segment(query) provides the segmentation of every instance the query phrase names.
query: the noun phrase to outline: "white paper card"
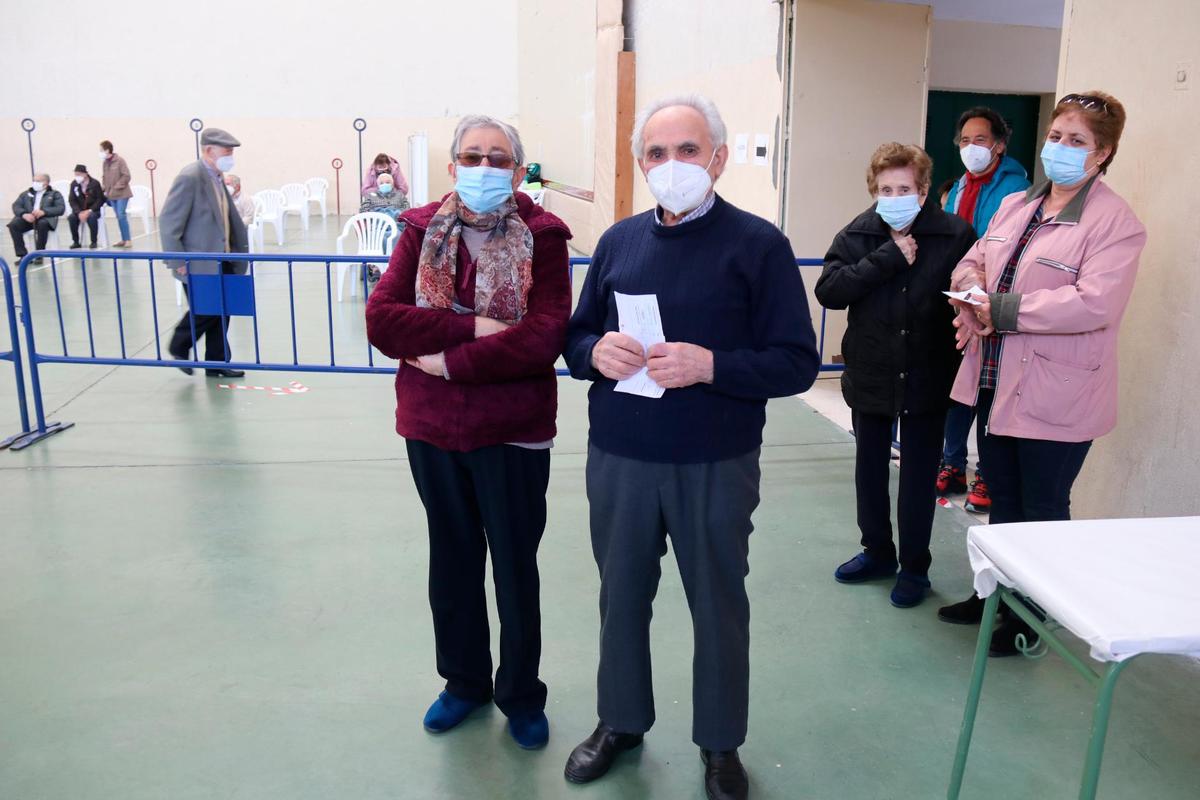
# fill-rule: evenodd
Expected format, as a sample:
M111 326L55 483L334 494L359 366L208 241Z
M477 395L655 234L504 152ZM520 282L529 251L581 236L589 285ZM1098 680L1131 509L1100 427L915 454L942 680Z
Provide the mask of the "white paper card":
M944 291L943 294L951 298L966 302L971 305L983 305L974 297L986 297L989 295L976 284L969 289L961 292L948 291Z
M734 156L734 163L740 164L744 164L748 162L749 138L749 134L742 133L736 135L735 139Z
M618 328L620 332L637 340L647 352L651 345L665 342L656 295L631 295L615 292L615 297L618 313ZM659 399L666 391L649 377L646 367L642 367L639 371L629 378L618 381L615 391Z

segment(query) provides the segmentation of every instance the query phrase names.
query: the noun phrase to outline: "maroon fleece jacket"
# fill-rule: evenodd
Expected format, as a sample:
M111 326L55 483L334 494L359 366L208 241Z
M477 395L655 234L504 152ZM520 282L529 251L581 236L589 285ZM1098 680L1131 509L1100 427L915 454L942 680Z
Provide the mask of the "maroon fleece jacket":
M400 217L406 224L385 272L365 306L368 340L387 356L401 360L395 383L397 397L396 430L401 436L429 443L442 449L463 452L490 445L547 441L556 435L557 383L554 364L563 347L571 302L567 245L571 232L560 219L532 203L526 194L516 193L519 214L533 234L532 282L523 319L501 333L475 339L474 316L447 309L418 308L415 301L417 264L426 229L442 201L411 209ZM456 286L459 304L474 308L474 263L460 240ZM444 352L450 381L403 363L403 359Z

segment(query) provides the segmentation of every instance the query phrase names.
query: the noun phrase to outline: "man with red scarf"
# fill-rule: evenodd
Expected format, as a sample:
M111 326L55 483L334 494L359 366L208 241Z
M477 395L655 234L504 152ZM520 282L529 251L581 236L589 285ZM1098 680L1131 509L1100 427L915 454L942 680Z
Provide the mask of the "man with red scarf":
M981 106L968 109L959 117L955 139L966 171L947 194L945 209L972 224L978 237L982 238L1002 199L1012 193L1025 191L1030 185L1025 168L1006 153L1011 130L1002 116L991 108ZM984 513L990 510L990 501L981 463L977 464L976 477L968 489L966 472L967 462L967 437L975 415L972 408L954 402L947 416L943 460L937 483L938 495L967 492L966 510Z

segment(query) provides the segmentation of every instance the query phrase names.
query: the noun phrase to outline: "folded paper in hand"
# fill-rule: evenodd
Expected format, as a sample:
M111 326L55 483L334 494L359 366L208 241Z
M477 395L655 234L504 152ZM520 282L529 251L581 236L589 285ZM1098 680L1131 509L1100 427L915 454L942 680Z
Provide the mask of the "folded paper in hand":
M615 297L618 313L618 328L620 332L637 340L646 352L652 344L665 342L656 294L631 295L615 292ZM636 374L617 383L615 391L659 399L666 391L656 383L648 375L647 369L644 365Z
M951 298L966 302L971 305L983 305L975 297L986 297L989 295L976 284L969 289L961 292L949 291L944 291L943 294Z

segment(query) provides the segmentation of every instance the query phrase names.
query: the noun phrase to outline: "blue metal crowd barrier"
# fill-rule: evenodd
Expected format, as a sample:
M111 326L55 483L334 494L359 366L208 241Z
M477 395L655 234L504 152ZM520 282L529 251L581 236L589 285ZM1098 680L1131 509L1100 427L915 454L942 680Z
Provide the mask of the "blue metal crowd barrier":
M6 351L0 349L0 361L9 361L14 365L15 391L17 398L21 428L19 433L0 441L0 450L8 448L30 432L28 409L21 358L20 343L17 327L17 314L14 289L10 270L6 261L0 257L0 276L3 280L6 316L9 331L10 349Z
M274 253L235 254L179 252L119 252L39 251L23 258L18 269L18 282L24 315L25 339L36 426L30 431L23 390L19 387L25 436L12 446L14 450L69 427L72 423L46 423L40 371L43 364L77 364L270 371L394 374L394 364L377 364L373 348L367 343L365 363L338 363L334 316L333 265L387 263L387 256L290 254ZM225 317L249 316L252 321L254 360L179 360L166 353L159 322L157 299L160 280L173 287L175 278L164 268L167 261L184 263L190 305L199 313ZM291 360L264 360L260 342L254 282L256 267L265 264L286 264L288 320L290 324ZM323 269L325 310L328 338L328 364L301 358L297 332L296 273L300 267ZM29 277L31 263L36 256L47 262L55 301L61 355L40 350L35 329ZM110 263L119 355L98 353L87 264ZM149 347L148 342L132 353L126 339L126 311L122 298L122 275L127 284L144 269L149 281L149 302L153 324L153 357L140 357L137 353ZM86 354L72 353L68 340L59 272L78 268L87 333ZM246 275L233 275L213 266L214 275L191 269L195 262L247 261ZM818 347L824 352L826 312L822 309ZM570 269L590 264L591 258L577 257L569 259ZM10 329L15 350L19 350L15 319L10 313ZM820 259L797 259L797 267L821 266ZM9 356L16 366L18 384L22 383L20 356ZM365 268L361 278L365 297L369 290ZM823 365L822 371L840 371L841 365ZM196 338L195 317L190 315L193 342ZM5 270L6 288L11 289L11 278ZM226 359L232 356L226 343ZM568 372L559 368L559 376Z

